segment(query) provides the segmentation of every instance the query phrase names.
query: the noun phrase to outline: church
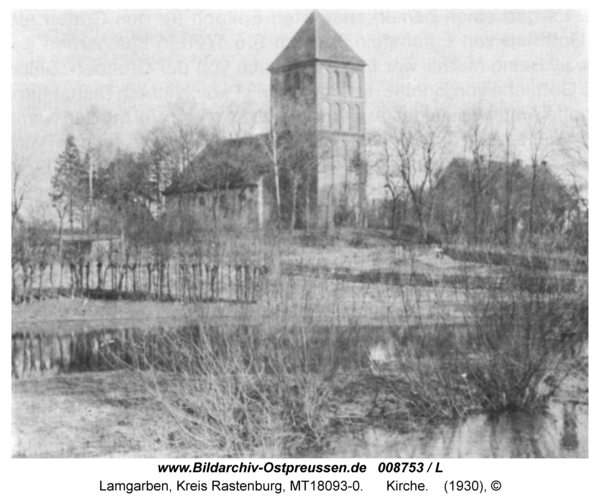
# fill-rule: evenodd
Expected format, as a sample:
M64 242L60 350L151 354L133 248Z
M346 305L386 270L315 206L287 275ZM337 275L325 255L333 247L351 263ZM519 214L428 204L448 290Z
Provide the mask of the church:
M334 225L359 225L363 223L366 194L365 63L343 39L320 12L314 10L269 68L270 76L270 132L261 135L225 140L206 148L191 167L192 177L182 177L164 192L168 211L181 212L182 208L200 218L236 221L244 225L261 227L274 217L291 228L327 228Z

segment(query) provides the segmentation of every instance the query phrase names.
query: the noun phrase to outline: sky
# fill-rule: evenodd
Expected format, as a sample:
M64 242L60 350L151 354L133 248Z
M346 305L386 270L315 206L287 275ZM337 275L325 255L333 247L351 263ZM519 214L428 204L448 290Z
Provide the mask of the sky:
M13 150L27 167L33 181L27 208L47 206L51 172L68 133L78 133L77 120L93 109L101 121L100 135L127 149L140 149L142 136L174 109L193 111L234 134L266 132L269 106L269 74L266 70L310 14L311 10L111 11L12 11L12 128ZM382 130L397 110L446 111L457 126L464 112L480 106L496 119L513 112L521 119L536 111L550 114L554 135L568 124L572 115L588 110L588 63L587 20L585 11L553 10L518 11L502 10L430 10L426 11L386 10L324 10L320 11L366 63L366 121L369 134ZM518 155L527 159L525 142L518 146Z

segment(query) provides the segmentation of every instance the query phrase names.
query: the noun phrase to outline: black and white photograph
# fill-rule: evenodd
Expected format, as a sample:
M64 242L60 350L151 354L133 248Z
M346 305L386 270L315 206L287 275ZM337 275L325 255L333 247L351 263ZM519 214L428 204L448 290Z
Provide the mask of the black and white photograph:
M31 459L288 459L404 460L409 459L585 459L589 458L588 385L588 12L579 10L369 10L360 9L200 10L12 10L11 39L11 457Z

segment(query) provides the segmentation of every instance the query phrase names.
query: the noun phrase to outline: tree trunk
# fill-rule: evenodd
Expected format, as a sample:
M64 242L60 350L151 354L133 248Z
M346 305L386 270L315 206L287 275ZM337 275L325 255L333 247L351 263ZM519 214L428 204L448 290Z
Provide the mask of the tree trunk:
M392 234L392 235L395 239L397 236L396 224L397 214L397 200L396 198L392 198L391 226Z
M296 221L297 193L298 179L297 175L292 175L292 206L290 220L290 231L294 230L296 226Z
M532 180L530 197L529 220L529 230L529 241L531 242L533 237L534 209L536 197L537 167L537 161L532 164Z
M305 192L305 229L309 229L311 225L311 221L310 200L310 185L307 181L307 184Z
M275 160L274 167L275 184L276 196L276 203L277 207L278 219L281 220L281 204L280 187L279 170L279 166L278 168L277 163Z
M510 194L511 190L510 177L510 170L508 156L506 160L505 175L505 238L505 242L508 247L511 241L510 210Z
M63 247L63 218L60 218L59 227L59 236L58 255L59 259L62 263Z

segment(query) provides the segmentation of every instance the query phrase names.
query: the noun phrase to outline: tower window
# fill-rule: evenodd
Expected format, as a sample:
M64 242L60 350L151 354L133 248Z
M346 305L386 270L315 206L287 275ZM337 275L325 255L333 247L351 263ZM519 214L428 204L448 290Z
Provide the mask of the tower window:
M303 74L303 80L304 84L303 87L308 88L313 84L314 80L314 75L311 73L306 72L304 73Z
M349 165L348 146L346 142L342 142L343 162L343 164L347 171Z
M348 104L344 104L343 106L342 104L341 115L341 130L346 132L349 131L350 127L350 108Z
M352 86L351 75L348 71L347 73L346 71L344 81L344 94L347 94L348 96L352 96Z
M360 132L361 128L361 117L360 106L358 105L354 105L352 111L351 130L354 132Z
M334 130L339 131L340 129L340 123L341 109L340 104L334 104L331 109L332 110L331 119L331 129Z
M340 73L339 71L335 71L334 86L335 86L334 91L334 93L339 95L341 90L341 78Z
M322 115L322 128L328 131L331 127L330 120L330 106L328 102L323 102Z

